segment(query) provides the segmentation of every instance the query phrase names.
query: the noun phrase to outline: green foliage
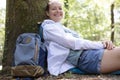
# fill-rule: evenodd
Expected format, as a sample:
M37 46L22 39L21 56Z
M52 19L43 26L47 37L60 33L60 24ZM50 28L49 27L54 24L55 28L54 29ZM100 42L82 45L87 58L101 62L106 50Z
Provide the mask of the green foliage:
M0 9L0 28L1 26L4 27L1 25L5 23L5 9Z
M0 9L0 64L1 64L3 52L4 41L5 39L4 40L5 30L5 9Z
M119 8L120 6L120 0L115 0L115 2L114 2L116 6L116 8Z
M65 15L65 19L63 20L63 24L64 22L66 26L72 29L77 31L79 33L85 38L92 40L103 40L105 39L110 40L111 35L109 34L111 34L111 30L110 26L111 24L110 5L112 4L112 0L100 0L102 1L94 0L61 0L65 3L66 1L67 3L65 4L68 4L66 8L66 5L64 7L65 13L68 13Z

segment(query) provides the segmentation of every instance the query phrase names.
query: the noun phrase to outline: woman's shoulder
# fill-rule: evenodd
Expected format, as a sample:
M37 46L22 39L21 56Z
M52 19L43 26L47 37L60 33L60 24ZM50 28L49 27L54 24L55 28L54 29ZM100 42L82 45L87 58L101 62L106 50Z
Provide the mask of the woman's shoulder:
M53 20L47 19L43 21L41 25L45 31L46 30L53 28L53 26L55 23Z
M61 27L61 24L58 22L54 22L53 20L47 19L42 22L42 27L45 29L56 29Z
M53 20L47 19L42 22L42 26L43 26L51 24L55 24L55 22Z

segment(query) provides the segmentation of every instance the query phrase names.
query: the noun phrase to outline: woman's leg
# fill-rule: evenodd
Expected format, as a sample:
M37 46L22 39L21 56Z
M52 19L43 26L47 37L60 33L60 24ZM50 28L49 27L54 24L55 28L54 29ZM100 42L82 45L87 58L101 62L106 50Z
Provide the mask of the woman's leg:
M101 63L101 71L100 69L101 73L106 73L114 71L120 70L120 47L116 47L118 48L115 48L111 50L105 50L104 55L103 53L103 57Z

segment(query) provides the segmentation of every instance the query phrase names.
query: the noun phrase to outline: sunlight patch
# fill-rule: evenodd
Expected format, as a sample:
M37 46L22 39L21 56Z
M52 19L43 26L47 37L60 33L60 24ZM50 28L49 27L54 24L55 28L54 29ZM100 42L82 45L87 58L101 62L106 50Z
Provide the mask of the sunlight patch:
M2 70L2 65L0 65L0 70Z

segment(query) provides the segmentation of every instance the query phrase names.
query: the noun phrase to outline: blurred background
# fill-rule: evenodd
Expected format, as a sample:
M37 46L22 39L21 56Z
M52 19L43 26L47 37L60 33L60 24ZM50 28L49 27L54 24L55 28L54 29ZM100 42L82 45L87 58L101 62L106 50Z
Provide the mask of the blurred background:
M5 20L6 6L6 0L1 0L0 2L0 66L1 64L2 62L3 49L4 45L4 41L5 29ZM1 70L2 67L1 65L0 67Z

